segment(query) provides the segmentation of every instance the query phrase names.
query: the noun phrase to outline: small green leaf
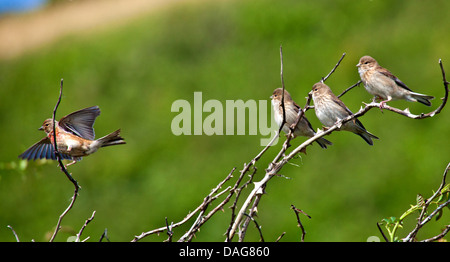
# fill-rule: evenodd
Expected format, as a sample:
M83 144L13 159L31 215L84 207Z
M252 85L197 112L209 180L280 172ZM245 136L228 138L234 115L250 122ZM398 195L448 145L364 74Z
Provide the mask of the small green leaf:
M385 222L387 226L390 225L396 224L395 223L399 220L395 217L388 217L390 218L385 218L381 221Z

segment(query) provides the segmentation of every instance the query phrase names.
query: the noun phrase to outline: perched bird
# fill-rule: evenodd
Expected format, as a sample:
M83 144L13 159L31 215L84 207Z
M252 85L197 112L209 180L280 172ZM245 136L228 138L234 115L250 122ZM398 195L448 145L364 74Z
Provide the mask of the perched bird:
M321 82L317 82L319 83L314 84L312 90L312 96L314 104L316 115L320 121L324 126L329 127L333 126L337 121L345 118L353 114L346 106L331 90L327 85ZM369 145L373 145L372 138L379 139L379 138L367 131L360 121L356 118L346 122L341 126L339 130L344 130L352 132L362 137Z
M101 147L121 144L125 144L124 140L120 135L120 128L110 134L96 140L94 140L95 136L93 125L97 116L101 113L98 106L91 107L79 110L61 118L59 122L55 120L56 141L58 150L63 159L74 160L67 165L74 164L84 156L94 153ZM39 129L44 131L48 135L33 145L20 155L19 158L29 160L44 159L42 158L55 160L57 159L54 147L54 142L53 123L52 119L46 119L43 124Z
M286 122L283 126L282 130L288 135L290 131L290 126L294 124L297 118L299 110L301 110L300 106L295 103L288 92L284 89L284 94L285 120ZM279 127L283 120L282 98L283 88L276 88L271 97L272 101L272 105L274 110L274 117L276 122ZM307 118L303 115L302 119L298 123L293 132L294 137L301 136L312 137L316 134ZM322 137L315 141L323 148L327 148L327 145L332 145L332 143L324 138Z
M384 100L379 104L381 109L386 103L392 100L400 100L402 99L413 102L419 102L430 107L432 103L428 100L434 99L434 97L414 92L410 89L400 80L389 71L379 65L375 59L369 56L363 56L357 65L360 76L366 90L371 94Z

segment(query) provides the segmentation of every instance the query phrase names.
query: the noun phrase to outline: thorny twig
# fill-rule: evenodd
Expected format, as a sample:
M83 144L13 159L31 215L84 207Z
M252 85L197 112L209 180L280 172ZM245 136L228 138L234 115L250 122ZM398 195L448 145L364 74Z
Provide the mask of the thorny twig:
M178 227L182 225L188 221L199 211L203 214L207 208L209 204L215 200L221 195L229 190L229 199L234 192L234 191L229 188L223 191L216 194L221 187L229 180L233 177L233 174L236 168L233 168L226 178L219 183L212 191L209 195L205 197L203 202L193 211L188 213L186 217L180 221L171 225L171 229ZM212 215L213 213L217 212L227 203L223 201L218 207L212 211L205 218L203 215L198 217L198 218L194 223L189 232L184 235L179 241L184 241L192 238L193 234L197 231L199 227L205 223ZM150 235L157 234L164 231L168 229L167 226L165 226L156 229L141 233L140 235L135 236L131 242L136 242Z
M230 224L225 234L227 238L226 238L225 242L229 242L230 240L228 237L234 221L236 217L235 212L235 210L237 206L237 201L239 200L241 192L245 188L251 183L253 182L253 178L256 173L257 169L255 166L253 172L250 176L250 179L241 186L237 191L234 203L232 204L230 208L232 211L230 222ZM243 174L240 175L243 176ZM238 185L238 183L235 184Z
M311 218L311 217L303 211L297 208L293 205L291 205L291 208L295 213L297 219L297 223L298 225L301 229L302 233L301 238L301 240L303 243L306 235L306 232L301 222L299 215L299 213L301 213L308 217L310 220Z
M80 242L80 239L81 235L85 228L94 218L96 211L93 211L93 212L90 218L86 220L84 224L77 235L76 234L76 238L75 242Z

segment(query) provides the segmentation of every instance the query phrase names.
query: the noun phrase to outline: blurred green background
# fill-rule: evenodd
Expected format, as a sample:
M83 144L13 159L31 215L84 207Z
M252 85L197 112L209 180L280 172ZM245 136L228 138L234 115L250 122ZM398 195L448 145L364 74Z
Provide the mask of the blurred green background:
M73 186L53 162L31 162L26 165L16 157L45 135L36 129L51 115L58 97L60 79L64 78L64 93L57 118L84 107L97 105L103 110L95 124L96 136L100 137L120 128L127 145L105 148L68 169L82 187L74 207L64 219L56 241L64 241L76 233L95 209L95 218L85 229L82 238L90 236L90 241L97 241L106 228L110 241L129 241L142 232L164 226L164 218L176 223L202 202L204 197L235 167L239 170L261 150L259 135L227 136L174 136L171 131L171 121L179 113L171 112L171 104L180 98L193 102L193 92L203 92L203 100L268 100L274 89L280 86L280 68L279 47L283 46L285 87L301 106L312 85L328 73L345 51L346 57L327 83L337 94L360 79L355 66L362 55L371 55L396 75L414 91L436 96L431 109L418 103L396 101L389 104L403 109L409 107L412 113L428 112L438 106L443 96L443 85L438 60L442 59L445 68L450 75L450 34L449 1L335 1L280 1L258 0L181 3L169 8L130 20L128 24L83 34L69 35L50 45L11 60L0 61L0 145L0 241L16 241L7 224L13 226L21 241L47 241L61 213L67 206L73 193ZM380 138L371 148L359 137L347 132L334 133L328 137L334 144L326 150L314 145L303 155L284 167L281 173L291 179L277 177L271 180L261 201L257 219L266 241L274 241L285 231L282 241L299 241L301 233L290 205L295 205L313 218L300 217L307 232L305 241L366 241L369 236L381 236L375 224L385 218L400 215L415 203L417 193L429 197L440 184L443 171L450 159L450 109L446 107L440 115L422 120L409 119L388 111L373 109L360 119L368 130ZM230 220L228 204L223 212L216 214L196 235L195 241L222 241ZM372 97L360 86L341 98L354 113ZM419 240L438 234L450 217L446 211L443 217L422 229ZM256 180L263 176L264 170L280 148L280 142L258 162ZM252 224L247 235L246 241L258 241L260 236ZM405 237L415 220L411 218L398 233ZM321 127L312 110L306 113L314 128ZM176 239L189 229L191 222L174 230ZM163 241L167 234L149 236L142 241ZM291 143L297 146L304 138L298 138Z

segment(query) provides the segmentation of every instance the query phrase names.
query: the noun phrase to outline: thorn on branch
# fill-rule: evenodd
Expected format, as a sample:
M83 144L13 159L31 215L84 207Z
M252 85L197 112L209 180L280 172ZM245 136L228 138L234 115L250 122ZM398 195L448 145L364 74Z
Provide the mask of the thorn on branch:
M304 239L306 235L306 232L301 222L299 215L299 213L301 213L308 217L310 220L311 218L311 217L303 211L297 208L293 205L291 203L291 208L295 213L297 220L298 225L301 229L302 233L301 237L301 241L304 242Z

